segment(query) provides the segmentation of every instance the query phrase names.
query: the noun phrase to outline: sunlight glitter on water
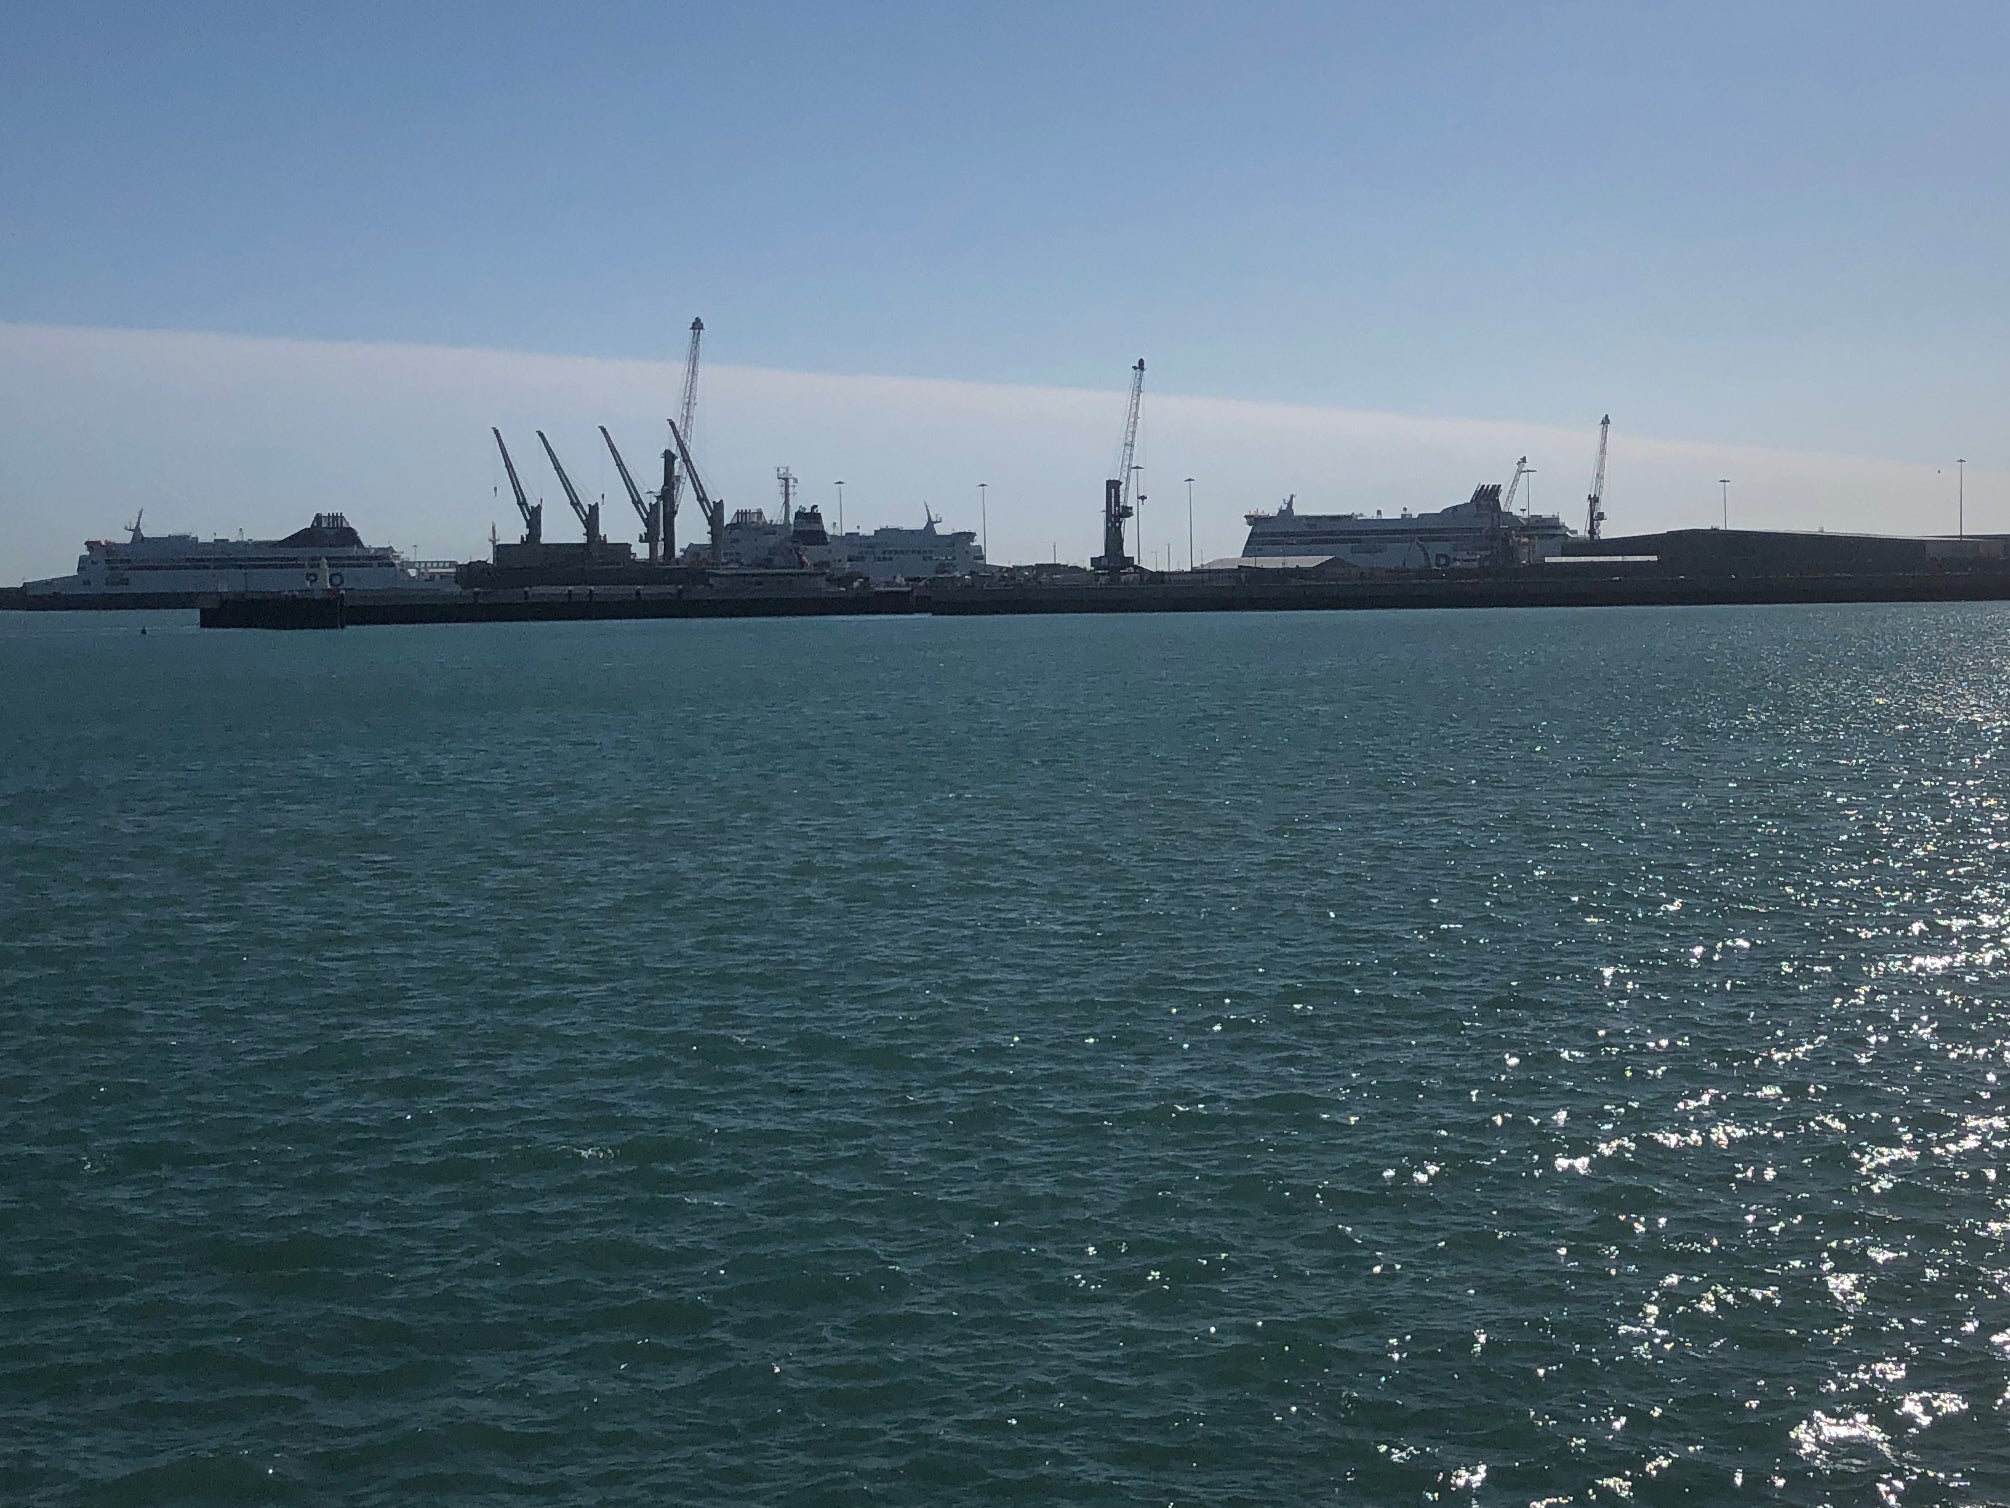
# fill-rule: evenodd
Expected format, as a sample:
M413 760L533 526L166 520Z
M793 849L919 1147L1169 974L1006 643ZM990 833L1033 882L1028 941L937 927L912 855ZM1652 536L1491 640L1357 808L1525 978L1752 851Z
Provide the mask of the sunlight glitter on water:
M26 887L0 896L10 1214L0 1214L20 1293L1 1379L16 1407L0 1489L21 1499L230 1495L238 1459L331 1501L490 1500L534 1479L560 1500L939 1502L959 1494L1136 1501L1985 1501L2010 1497L2000 1425L2010 1383L2004 919L2006 673L1982 650L2010 616L1985 608L1611 615L1591 649L1572 615L1161 624L699 625L705 631L267 640L195 635L49 646L5 667L50 709L37 727L0 726L0 840ZM78 707L59 693L88 674L111 700Z

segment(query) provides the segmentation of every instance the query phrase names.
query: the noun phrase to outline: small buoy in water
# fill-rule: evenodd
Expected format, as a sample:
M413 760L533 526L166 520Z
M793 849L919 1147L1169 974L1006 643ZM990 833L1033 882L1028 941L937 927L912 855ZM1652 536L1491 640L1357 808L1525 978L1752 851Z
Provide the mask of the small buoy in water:
M143 625L139 631L141 636L146 636L148 631L146 627Z

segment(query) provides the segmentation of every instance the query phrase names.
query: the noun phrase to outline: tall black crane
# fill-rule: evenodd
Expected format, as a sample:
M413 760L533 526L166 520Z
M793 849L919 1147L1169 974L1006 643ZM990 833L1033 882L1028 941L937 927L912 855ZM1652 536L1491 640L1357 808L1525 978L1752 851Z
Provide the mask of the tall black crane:
M1603 491L1606 472L1610 417L1608 413L1601 421L1600 436L1594 477L1587 500L1587 537L1594 541L1599 539L1606 516L1603 505Z
M661 545L659 501L645 501L605 425L599 428L635 510L643 525L644 530L643 539L648 548L648 559L653 564L659 560Z
M561 483L571 507L582 524L589 547L595 547L605 542L601 531L598 502L589 506L582 502L545 434L540 430L538 436Z
M676 557L675 534L675 522L681 479L676 470L675 452L667 447L662 453L663 471L663 484L654 497L662 523L665 561L674 563Z
M1125 550L1125 523L1136 513L1131 497L1134 457L1145 368L1144 360L1140 357L1134 368L1117 476L1106 481L1104 507L1104 551L1091 564L1097 570L1114 574L1128 570L1134 563Z
M492 426L492 432L498 445L513 491L515 501L526 524L526 531L522 542L526 544L537 544L541 542L542 504L533 505L528 500L499 429Z
M685 439L674 420L669 422L671 437L678 456L709 529L711 564L716 569L721 563L724 524L723 501L712 498L707 491L693 462Z

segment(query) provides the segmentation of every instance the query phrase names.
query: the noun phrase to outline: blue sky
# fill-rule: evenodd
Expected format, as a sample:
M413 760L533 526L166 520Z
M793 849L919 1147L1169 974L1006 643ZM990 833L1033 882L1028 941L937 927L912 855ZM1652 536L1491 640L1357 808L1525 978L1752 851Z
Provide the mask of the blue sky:
M1681 4L361 5L9 6L0 70L0 322L23 326L155 329L674 361L691 313L703 313L715 359L759 368L1114 389L1144 353L1153 393L1585 428L1611 410L1619 434L1984 467L2002 465L2010 200L2004 193L2010 5L1686 2ZM1221 473L1232 457L1180 461Z

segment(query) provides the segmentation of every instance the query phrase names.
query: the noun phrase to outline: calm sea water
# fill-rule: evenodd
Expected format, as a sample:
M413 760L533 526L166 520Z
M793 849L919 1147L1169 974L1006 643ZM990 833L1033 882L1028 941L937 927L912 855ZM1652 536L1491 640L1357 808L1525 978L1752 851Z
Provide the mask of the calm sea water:
M0 616L0 1498L35 1503L588 1504L1974 1502L2010 1499L2010 1122L2008 609L1955 606L940 622L686 623L205 635L179 616Z

